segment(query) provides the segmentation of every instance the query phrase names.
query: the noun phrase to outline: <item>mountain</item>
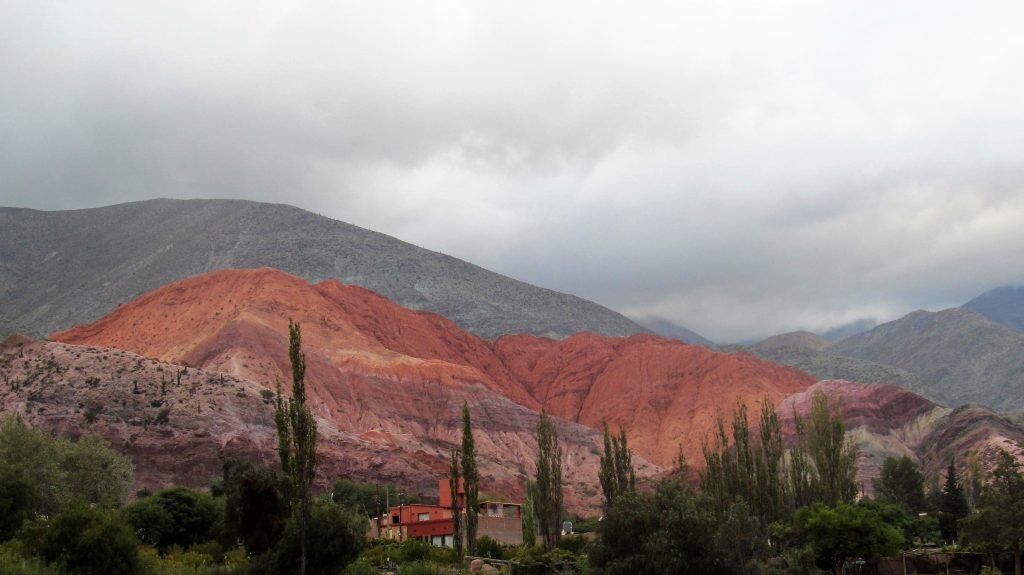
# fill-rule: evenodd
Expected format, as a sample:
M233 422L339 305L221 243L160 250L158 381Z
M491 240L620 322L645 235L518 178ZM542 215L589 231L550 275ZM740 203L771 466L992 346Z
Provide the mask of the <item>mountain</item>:
M663 337L673 339L677 339L686 343L708 346L714 345L714 343L697 333L685 327L663 318L653 316L649 316L637 321L640 325L654 333Z
M865 332L877 326L877 321L870 318L864 318L838 326L834 327L825 331L820 334L822 338L830 342L839 340L847 336Z
M238 456L277 466L277 440L271 393L263 385L233 375L164 362L116 349L37 341L12 336L0 346L0 413L20 413L31 425L71 437L95 432L131 458L135 466L135 488L159 488L174 484L204 487L221 472L222 457ZM317 407L320 487L338 478L397 484L429 499L436 496L437 480L446 476L451 450L460 441L462 402L467 401L474 423L478 462L483 483L489 492L520 499L527 474L532 474L537 449L533 436L538 417L537 413L467 382L421 382L413 386L378 380L376 393L364 399L375 402L377 424L355 433L336 424L336 413ZM576 512L595 513L601 504L597 490L601 435L592 429L553 418L563 448L567 508ZM638 476L644 480L661 471L637 456ZM363 382L366 391L373 383Z
M843 380L894 385L907 389L921 389L923 385L919 377L909 371L885 364L830 353L829 349L832 344L819 335L808 332L793 332L768 338L745 349L759 357L793 367L813 375L820 380Z
M585 333L558 340L526 335L505 336L492 341L470 334L439 314L406 309L366 289L331 280L314 284L272 268L211 272L169 284L121 306L96 322L51 335L54 340L75 344L119 348L161 360L230 374L272 387L277 379L288 381L287 332L289 317L301 323L307 361L309 394L317 414L347 432L358 435L380 432L454 440L447 423L464 399L472 404L497 395L529 410L543 409L560 418L596 429L606 420L613 429L625 428L638 455L661 467L673 464L681 446L691 461L700 457L700 439L714 427L718 413L727 413L739 402L752 404L767 397L776 403L816 382L807 374L744 353L726 354L645 333L624 338ZM512 407L486 410L485 419L497 425ZM509 460L525 465L525 459L512 452Z
M160 199L85 210L58 211L0 208L0 314L2 334L18 329L37 336L99 318L121 304L167 283L214 269L272 266L316 282L332 277L369 288L405 306L438 312L478 335L490 338L509 333L527 333L559 337L583 331L624 336L646 330L622 315L581 298L526 284L446 255L426 250L391 237L285 205L233 200L176 200Z
M784 441L793 442L794 412L806 418L810 412L812 399L815 394L822 393L828 398L830 407L844 419L848 433L858 447L857 478L867 492L872 493L872 480L878 477L885 458L908 456L920 465L926 477L941 477L953 455L963 470L968 452L974 452L987 467L993 467L999 450L1008 450L1024 463L1024 426L985 407L973 405L950 409L896 386L856 383L838 380L819 382L810 388L787 398L777 409L784 432Z
M892 365L908 371L919 377L919 382L907 386L912 390L947 405L957 406L972 403L978 403L1000 410L1024 409L1024 333L995 322L977 312L964 308L953 308L938 312L916 311L900 319L879 326L866 333L850 336L828 347L827 353Z
M1024 286L1004 286L989 291L977 297L966 303L962 307L978 312L994 321L1018 330L1024 330Z

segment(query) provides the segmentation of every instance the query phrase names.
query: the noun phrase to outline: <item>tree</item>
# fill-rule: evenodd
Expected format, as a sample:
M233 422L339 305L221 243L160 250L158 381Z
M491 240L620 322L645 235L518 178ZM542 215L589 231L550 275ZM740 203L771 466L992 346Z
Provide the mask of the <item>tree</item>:
M283 399L279 380L277 384L275 419L278 433L279 451L282 468L288 480L288 497L290 509L296 520L301 562L298 569L301 575L306 574L307 529L312 503L312 485L318 465L316 450L317 429L315 420L306 403L306 392L304 380L306 367L304 354L301 350L300 326L289 319L289 355L292 371L292 393L290 399Z
M1000 451L991 481L982 491L978 510L963 521L964 538L966 542L990 552L1010 549L1014 552L1016 575L1022 575L1022 550L1024 550L1024 476L1016 459L1005 451Z
M898 552L905 541L901 530L886 523L885 519L879 511L866 506L852 505L841 502L832 508L821 503L797 510L791 523L782 526L783 535L789 540L812 550L820 564L826 565L837 575L845 572L845 566L850 560L878 558Z
M477 516L479 512L479 476L476 462L474 441L468 404L464 401L462 413L463 424L462 435L462 455L461 460L465 497L465 533L469 555L476 555Z
M38 505L38 494L34 486L20 473L16 470L11 468L0 468L0 542L6 541L14 537L23 522L33 516Z
M55 517L46 530L39 544L39 554L47 560L60 566L62 572L111 575L132 575L143 572L138 553L138 543L130 528L116 511L88 505L82 502L77 502Z
M889 456L883 463L880 477L874 481L875 497L881 501L900 505L910 512L917 513L924 511L927 505L925 497L924 484L924 477L915 462L906 455L898 459Z
M309 573L319 575L330 575L341 573L345 566L355 560L365 545L367 526L366 518L362 514L336 504L328 499L321 499L312 506L307 526L308 544L303 556L300 528L297 516L291 515L280 541L274 549L272 560L276 573L294 573L304 562Z
M279 539L288 518L288 505L284 495L286 480L271 469L238 459L228 459L223 464L223 484L225 499L225 530L230 541L241 540L247 551L254 555L259 555L271 549Z
M955 540L959 533L958 522L969 514L969 507L961 484L958 478L954 460L951 458L947 471L945 483L942 491L939 520L943 538L949 541Z
M816 490L820 498L826 505L833 506L841 502L852 502L857 494L857 484L855 478L857 451L854 445L845 435L845 424L841 416L837 414L833 415L829 407L827 397L819 391L813 397L807 439L808 451L817 473Z
M627 492L617 497L607 509L598 527L598 535L589 554L597 573L604 575L652 575L664 573L715 574L726 572L715 546L716 521L704 496L696 494L674 477L661 481L653 494L645 494L635 491Z
M611 435L607 421L604 421L604 453L600 460L599 478L605 498L605 507L611 505L615 498L625 493L635 489L636 475L631 460L631 452L628 447L625 431L621 429L618 437Z
M464 555L463 546L463 532L462 528L463 524L462 511L458 496L461 471L459 454L457 448L452 448L449 475L450 475L449 484L451 499L453 522L453 546L457 556L461 559Z
M535 545L537 536L537 519L535 503L536 493L536 483L528 479L526 482L526 487L524 491L524 498L522 510L522 530L524 543L528 545Z
M561 476L562 470L562 453L554 426L546 412L541 411L536 430L536 437L538 444L535 505L539 530L545 549L550 550L556 547L561 535L561 518L563 497Z
M124 510L128 520L136 530L142 540L163 550L176 546L184 548L213 539L218 535L215 527L220 521L220 511L211 495L179 486L163 490L151 496L140 499Z

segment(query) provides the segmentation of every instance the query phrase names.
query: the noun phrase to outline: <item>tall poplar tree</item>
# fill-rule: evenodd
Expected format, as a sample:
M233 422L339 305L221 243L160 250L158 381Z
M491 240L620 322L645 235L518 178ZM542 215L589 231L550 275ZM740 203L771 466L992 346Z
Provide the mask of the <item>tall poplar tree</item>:
M544 547L548 550L555 549L561 534L561 517L563 497L561 476L562 470L562 454L554 426L546 412L542 411L537 426L536 435L538 446L535 507L540 534L544 542Z
M600 460L599 478L605 497L605 504L610 507L616 497L635 490L636 475L631 460L631 453L628 447L625 431L621 429L618 438L610 433L608 425L605 420L604 425L604 453Z
M461 465L466 499L465 520L466 547L470 555L475 555L476 547L477 517L479 510L479 476L475 456L475 449L470 416L468 405L464 400L462 415L463 419L462 442L462 458Z
M314 418L306 403L306 391L304 381L306 365L304 354L301 350L300 325L289 320L289 355L292 372L292 392L290 398L283 398L279 379L277 385L275 420L278 433L280 459L284 473L288 480L288 491L289 507L299 527L300 547L300 575L304 575L306 571L308 528L312 504L312 485L318 465L316 450L317 430Z
M451 459L449 472L450 478L449 482L451 499L453 522L453 545L457 556L461 559L463 556L463 545L462 528L463 520L458 497L460 478L461 473L459 453L457 448L452 448L451 453Z

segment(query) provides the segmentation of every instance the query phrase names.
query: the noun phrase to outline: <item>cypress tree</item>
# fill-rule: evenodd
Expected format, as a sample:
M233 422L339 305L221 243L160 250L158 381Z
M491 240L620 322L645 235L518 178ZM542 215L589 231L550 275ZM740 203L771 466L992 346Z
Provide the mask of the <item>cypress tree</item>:
M607 423L604 421L604 453L600 460L599 478L605 497L605 506L609 508L616 497L635 490L636 475L631 460L631 453L628 447L625 431L621 429L618 437L611 435Z

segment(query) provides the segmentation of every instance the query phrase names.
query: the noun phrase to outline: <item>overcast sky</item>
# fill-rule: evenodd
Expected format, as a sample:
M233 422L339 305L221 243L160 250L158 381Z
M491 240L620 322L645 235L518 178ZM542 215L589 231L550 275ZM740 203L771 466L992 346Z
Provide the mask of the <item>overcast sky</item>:
M823 329L867 316L886 321L913 310L952 307L995 285L1024 282L1024 3L919 1L627 2L210 2L0 2L0 204L47 209L83 208L157 197L222 197L289 203L465 259L522 280L586 297L634 317L660 315L721 342L802 328Z

